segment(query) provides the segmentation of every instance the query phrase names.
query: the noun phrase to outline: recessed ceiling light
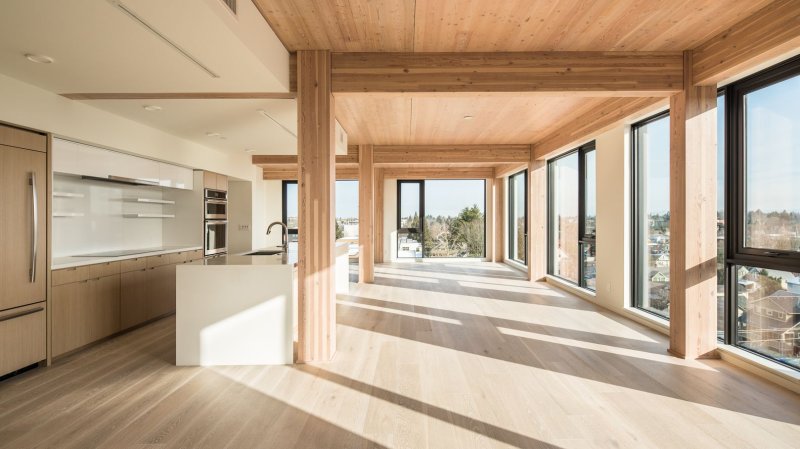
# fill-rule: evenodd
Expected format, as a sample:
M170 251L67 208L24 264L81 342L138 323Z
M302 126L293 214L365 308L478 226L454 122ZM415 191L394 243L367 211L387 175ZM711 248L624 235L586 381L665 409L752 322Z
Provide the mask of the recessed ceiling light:
M206 136L211 137L220 137L221 135L220 133L216 132L205 132Z
M472 120L474 117L470 115L466 115L462 118L465 120Z
M246 152L249 153L253 153L257 150L254 149L248 148L243 150Z
M37 54L28 53L24 55L28 60L35 63L48 64L53 63L54 59L51 57L45 55L41 55Z
M161 111L162 109L162 107L155 105L144 105L143 108L144 109L147 111L151 111L152 112L157 111Z

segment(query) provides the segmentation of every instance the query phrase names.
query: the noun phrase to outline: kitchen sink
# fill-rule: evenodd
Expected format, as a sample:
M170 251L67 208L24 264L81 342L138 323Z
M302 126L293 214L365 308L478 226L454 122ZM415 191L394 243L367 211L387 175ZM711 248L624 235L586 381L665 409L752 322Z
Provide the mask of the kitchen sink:
M277 250L261 250L245 254L250 256L267 255L275 255L284 253L284 250L280 249L275 249Z

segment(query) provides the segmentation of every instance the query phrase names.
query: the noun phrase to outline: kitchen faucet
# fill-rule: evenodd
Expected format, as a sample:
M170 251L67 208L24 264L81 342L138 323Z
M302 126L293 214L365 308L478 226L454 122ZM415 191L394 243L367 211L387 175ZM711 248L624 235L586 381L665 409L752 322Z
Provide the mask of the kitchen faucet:
M282 222L278 221L271 223L268 227L266 234L269 235L274 225L278 225L282 226L283 230L282 239L282 247L284 251L288 251L288 226Z

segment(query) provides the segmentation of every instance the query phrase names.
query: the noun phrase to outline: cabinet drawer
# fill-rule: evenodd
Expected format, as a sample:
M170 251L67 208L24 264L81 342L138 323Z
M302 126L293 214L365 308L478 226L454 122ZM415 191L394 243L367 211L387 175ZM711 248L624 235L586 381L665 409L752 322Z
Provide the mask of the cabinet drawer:
M161 266L171 264L171 254L161 254L163 255L151 256L147 257L146 264L146 268L153 268Z
M93 279L115 275L120 273L120 262L106 262L108 263L95 264L89 266L89 278Z
M78 266L80 267L65 268L52 271L52 285L55 286L82 281L89 278L89 266Z
M0 312L0 376L40 361L46 358L46 303L42 302L23 307Z
M188 253L184 251L182 252L170 253L169 256L169 263L172 264L177 264L185 262L188 254Z
M20 148L42 152L47 152L47 139L45 135L13 127L2 125L0 125L0 144Z
M144 270L147 266L147 257L138 257L140 258L129 259L120 261L120 265L121 267L120 272L123 273Z
M187 252L187 256L186 261L189 262L199 260L204 258L204 253L202 249L198 250L195 250Z

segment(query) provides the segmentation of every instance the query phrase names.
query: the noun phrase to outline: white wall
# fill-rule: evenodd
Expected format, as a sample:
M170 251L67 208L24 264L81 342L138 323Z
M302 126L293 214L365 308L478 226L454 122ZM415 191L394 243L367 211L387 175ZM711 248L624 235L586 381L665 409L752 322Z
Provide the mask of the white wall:
M627 268L629 262L630 246L629 231L630 233L629 182L630 176L628 159L629 151L629 127L619 126L595 138L597 155L597 257L596 261L597 271L597 288L595 301L610 309L621 312L629 302L630 294L630 280Z
M70 100L50 92L0 74L0 121L40 130L71 139L189 167L214 171L245 180L254 180L261 172L251 163L249 155L243 152L239 155L216 150L110 113L81 102Z

